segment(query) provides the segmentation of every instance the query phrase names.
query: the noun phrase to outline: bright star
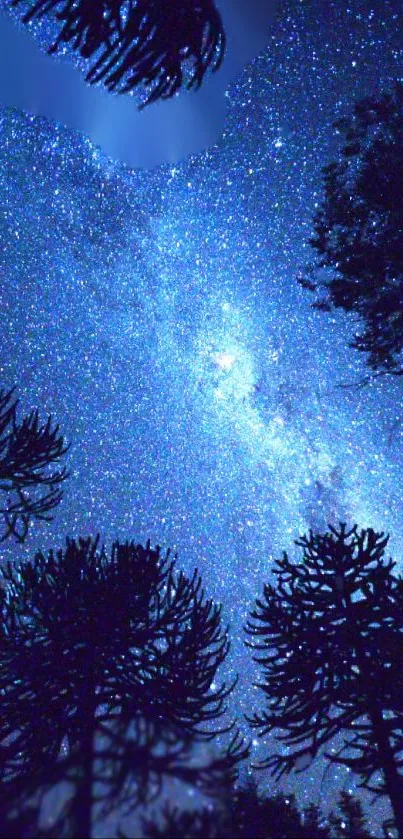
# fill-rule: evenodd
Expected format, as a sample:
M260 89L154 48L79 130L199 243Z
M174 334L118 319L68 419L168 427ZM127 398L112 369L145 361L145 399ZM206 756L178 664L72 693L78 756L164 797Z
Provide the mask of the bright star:
M233 366L236 360L235 355L225 352L221 352L216 355L214 359L216 364L223 370L229 371Z

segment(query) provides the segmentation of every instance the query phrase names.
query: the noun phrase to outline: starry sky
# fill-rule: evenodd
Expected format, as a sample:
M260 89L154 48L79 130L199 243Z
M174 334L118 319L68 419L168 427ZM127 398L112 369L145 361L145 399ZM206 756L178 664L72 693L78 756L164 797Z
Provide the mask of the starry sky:
M133 170L109 157L77 131L8 107L0 107L0 301L0 385L17 387L23 413L37 407L55 417L71 446L67 461L71 474L53 523L34 527L23 549L2 544L2 558L30 556L39 547L63 546L65 537L101 533L108 545L115 538L154 542L178 552L178 566L189 572L199 567L208 595L223 603L223 620L231 623L232 649L226 668L241 675L232 710L240 717L259 702L249 683L259 675L242 643L242 624L271 573L271 561L285 550L298 557L292 541L311 527L319 531L340 520L390 532L389 552L399 562L403 552L401 517L403 453L401 380L385 377L364 388L339 386L358 382L365 372L363 359L347 345L354 333L354 317L313 311L311 296L296 283L297 272L313 256L306 243L321 187L321 168L338 149L332 121L350 110L355 99L381 90L401 74L403 45L400 1L292 0L279 4L264 50L227 88L225 128L215 144L174 164ZM319 794L324 763L288 782L305 803L351 782L341 770L331 769Z

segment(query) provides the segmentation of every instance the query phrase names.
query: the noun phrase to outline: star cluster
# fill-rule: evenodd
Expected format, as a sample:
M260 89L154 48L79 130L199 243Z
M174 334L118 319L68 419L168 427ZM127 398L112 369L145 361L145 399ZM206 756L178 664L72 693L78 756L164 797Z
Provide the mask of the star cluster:
M209 595L221 601L232 630L231 672L242 671L233 709L240 715L259 700L249 684L258 675L242 642L242 623L270 574L270 563L302 533L341 520L390 532L390 551L397 561L402 555L402 392L400 380L383 379L365 388L339 386L359 382L365 371L362 359L347 346L354 332L354 319L312 310L309 295L295 282L299 268L308 261L311 218L320 196L320 170L336 149L333 119L351 110L354 99L381 89L402 74L401 11L397 0L282 3L266 49L227 90L227 126L217 145L176 165L133 171L110 159L79 134L11 109L0 110L1 327L0 372L2 387L17 385L22 411L38 407L55 417L71 445L65 497L50 527L35 527L23 549L2 545L4 559L64 543L64 537L101 533L108 543L116 537L151 541L178 551L178 564L189 572L197 564ZM323 766L287 784L314 801ZM347 782L345 773L332 769L324 789Z

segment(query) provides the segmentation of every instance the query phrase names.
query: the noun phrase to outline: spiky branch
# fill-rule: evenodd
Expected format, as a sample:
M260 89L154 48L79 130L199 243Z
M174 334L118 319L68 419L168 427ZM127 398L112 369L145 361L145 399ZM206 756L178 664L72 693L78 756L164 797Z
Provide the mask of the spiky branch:
M209 67L215 72L222 62L225 48L225 37L220 14L212 0L98 0L29 0L29 10L23 15L23 22L27 23L36 18L51 16L60 24L60 32L47 52L54 53L62 46L68 44L86 60L91 62L85 79L90 83L103 82L108 90L125 93L143 84L148 90L148 97L141 107L157 100L170 98L185 84L186 88L199 88ZM11 6L19 6L22 0L12 0Z
M67 540L66 550L36 555L34 561L17 568L8 565L1 573L4 583L0 684L3 700L0 710L0 741L3 745L3 794L19 785L23 796L40 785L44 788L68 777L78 788L69 814L78 835L89 835L95 782L99 782L97 801L106 811L118 801L130 810L158 795L164 777L175 777L209 791L219 788L220 777L231 771L249 751L237 734L233 737L224 755L207 763L189 761L195 743L211 740L218 731L229 731L233 725L213 726L226 712L226 700L234 685L225 685L211 689L218 666L225 660L229 645L227 631L221 627L221 608L205 598L197 570L191 578L177 572L169 553L162 559L159 548L115 542L109 558L98 540ZM31 714L33 704L43 710L39 719ZM68 743L66 756L60 760L61 742Z
M278 777L293 770L301 772L336 735L347 734L340 751L324 755L328 760L346 765L361 777L361 785L391 799L398 828L403 836L403 777L400 772L403 764L403 681L401 667L403 648L403 581L392 574L395 562L383 559L388 538L370 529L359 531L356 525L350 531L342 524L324 535L315 535L311 532L295 543L303 549L303 562L291 563L286 553L275 564L274 574L278 577L277 585L265 585L263 599L258 601L245 630L255 639L248 644L260 653L254 658L262 668L265 680L260 686L265 696L268 709L251 717L249 722L263 736L274 730L279 730L278 738L288 746L287 753L271 755L262 763Z
M313 234L309 241L317 257L300 275L298 280L307 290L321 292L312 306L328 311L338 307L359 316L359 322L350 346L367 354L366 362L371 371L367 380L379 375L403 375L403 236L401 195L403 183L403 84L399 80L391 90L380 96L367 97L357 102L351 116L337 121L334 126L343 140L338 157L323 169L323 196L313 219Z
M19 542L25 541L31 520L51 521L51 511L60 503L63 493L60 486L68 476L66 468L52 470L52 464L59 463L69 448L60 434L58 425L52 427L52 418L41 424L38 411L33 411L19 422L17 418L17 407L18 401L13 399L14 390L7 392L3 390L0 393L0 490L3 494L4 501L0 505L0 515L3 519L4 526L0 542L13 535Z

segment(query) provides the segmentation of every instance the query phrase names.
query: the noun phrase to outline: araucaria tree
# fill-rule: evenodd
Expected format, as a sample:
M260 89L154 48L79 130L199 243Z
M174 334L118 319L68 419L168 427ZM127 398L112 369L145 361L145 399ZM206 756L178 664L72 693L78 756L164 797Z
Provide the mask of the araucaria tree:
M148 92L147 100L140 107L160 99L171 98L182 86L198 89L209 67L214 71L221 65L225 49L225 35L220 14L212 0L101 0L28 0L28 8L23 17L23 22L28 23L36 18L49 17L58 24L59 34L48 51L51 55L67 44L84 59L91 62L86 77L86 82L95 83L102 81L108 90L125 93L143 84ZM11 0L11 6L27 5L23 0Z
M163 559L158 548L115 542L109 557L99 541L90 539L67 540L66 550L37 554L33 562L0 571L3 584L0 662L0 734L2 770L1 803L9 824L58 781L68 781L74 790L51 835L90 837L94 818L119 805L131 809L157 796L164 778L175 777L210 793L217 792L248 750L237 735L232 737L226 751L209 762L197 760L193 744L215 737L214 722L225 713L226 699L233 686L214 686L217 668L225 659L229 646L227 631L221 627L220 607L205 599L198 572L190 578L176 571L168 553Z
M0 533L0 541L12 536L22 543L26 537L30 524L34 519L48 521L52 519L51 511L60 503L62 496L61 485L68 475L65 468L54 468L54 464L58 464L68 449L63 438L59 433L59 426L52 426L51 416L44 424L40 424L38 411L34 411L19 421L17 417L17 401L13 397L13 390L7 392L3 390L0 394L0 491L2 495L0 502L0 516L3 521L3 527Z
M323 196L314 218L314 232L310 242L316 253L316 261L302 273L299 282L310 290L321 292L314 306L329 310L336 306L359 316L358 330L350 345L367 355L367 366L378 374L403 375L403 82L397 82L391 92L379 97L368 97L355 104L353 116L336 122L335 126L343 140L338 158L323 169Z
M292 562L286 553L275 564L276 585L265 584L263 599L259 599L246 628L253 640L247 644L258 652L255 658L262 668L265 679L260 686L266 698L267 708L248 720L262 737L273 731L287 748L284 753L270 755L261 765L270 768L277 778L293 770L302 771L321 751L329 761L343 764L359 776L361 786L389 797L399 837L403 837L403 686L402 668L403 648L403 581L392 573L395 563L384 558L388 537L371 529L359 531L356 525L350 530L341 524L323 535L306 534L295 543L304 550L301 562ZM323 750L338 735L344 736L341 748L328 753Z

